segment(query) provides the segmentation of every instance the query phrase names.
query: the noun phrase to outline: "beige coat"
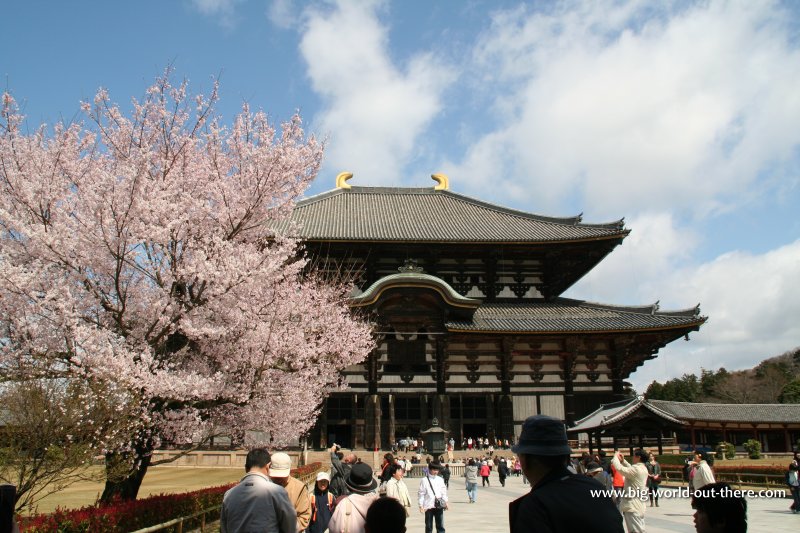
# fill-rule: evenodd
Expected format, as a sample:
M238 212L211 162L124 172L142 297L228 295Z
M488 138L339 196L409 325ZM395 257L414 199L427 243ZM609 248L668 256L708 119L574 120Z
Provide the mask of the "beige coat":
M629 512L644 516L646 507L644 501L640 496L647 494L647 486L648 472L644 463L639 463L632 465L624 460L621 462L616 454L612 460L612 464L617 471L623 476L624 480L623 497L620 506L620 511L624 513Z
M397 499L404 507L406 511L406 515L410 516L411 501L407 486L403 480L398 480L392 476L386 484L386 496Z
M311 504L309 494L306 486L302 481L290 476L288 480L288 484L285 488L288 494L290 500L296 511L297 517L297 531L304 531L308 526L311 516Z

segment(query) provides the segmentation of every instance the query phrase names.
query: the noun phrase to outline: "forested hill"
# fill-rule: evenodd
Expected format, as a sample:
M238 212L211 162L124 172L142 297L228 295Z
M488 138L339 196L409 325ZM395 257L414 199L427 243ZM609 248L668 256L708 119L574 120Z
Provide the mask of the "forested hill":
M700 375L690 374L661 383L655 381L651 383L645 394L647 398L652 399L692 402L721 403L800 403L800 346L783 354L766 359L751 369L729 372L723 367L716 371L701 369Z

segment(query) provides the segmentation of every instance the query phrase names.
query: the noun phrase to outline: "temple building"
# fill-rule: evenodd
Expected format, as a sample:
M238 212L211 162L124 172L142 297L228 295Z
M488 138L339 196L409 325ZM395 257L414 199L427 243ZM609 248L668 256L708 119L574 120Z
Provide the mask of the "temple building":
M559 417L570 424L606 403L625 398L625 378L668 343L687 336L706 322L698 307L674 311L660 310L657 304L632 307L593 303L559 296L623 242L629 231L622 220L601 224L583 223L580 216L557 218L513 210L451 192L446 175L432 175L438 185L428 188L360 187L347 183L353 174L339 174L336 189L299 201L292 216L315 268L335 276L348 275L357 282L349 305L372 320L378 346L364 363L343 370L349 390L329 396L309 440L313 447L325 447L334 442L346 447L384 448L406 436L416 437L435 420L458 441L469 436L515 439L525 418L538 413Z

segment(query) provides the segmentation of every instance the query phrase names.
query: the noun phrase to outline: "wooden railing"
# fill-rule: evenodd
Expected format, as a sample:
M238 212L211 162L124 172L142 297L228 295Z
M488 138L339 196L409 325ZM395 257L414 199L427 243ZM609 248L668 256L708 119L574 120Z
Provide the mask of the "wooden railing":
M205 533L207 515L219 512L222 506L220 504L197 512L193 514L177 518L163 523L137 530L131 533L152 533L175 527L175 533L183 533L184 524L190 520L200 517L201 522L200 527L200 533ZM299 476L298 479L308 486L315 482L317 474L321 471L327 470L320 465L315 471ZM216 522L216 516L212 519Z
M137 530L131 533L152 533L176 526L175 533L183 533L183 527L185 522L199 517L201 518L200 531L201 533L205 533L206 523L206 516L211 513L218 512L221 508L221 504L199 511L196 513L182 517L177 518L160 524Z

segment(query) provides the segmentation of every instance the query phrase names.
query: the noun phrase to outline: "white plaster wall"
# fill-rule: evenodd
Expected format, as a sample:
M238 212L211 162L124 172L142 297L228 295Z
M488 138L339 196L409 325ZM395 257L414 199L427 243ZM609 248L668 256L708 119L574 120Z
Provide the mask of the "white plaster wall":
M564 406L564 399L562 395L548 396L543 395L540 399L542 414L558 418L563 420L565 415Z

